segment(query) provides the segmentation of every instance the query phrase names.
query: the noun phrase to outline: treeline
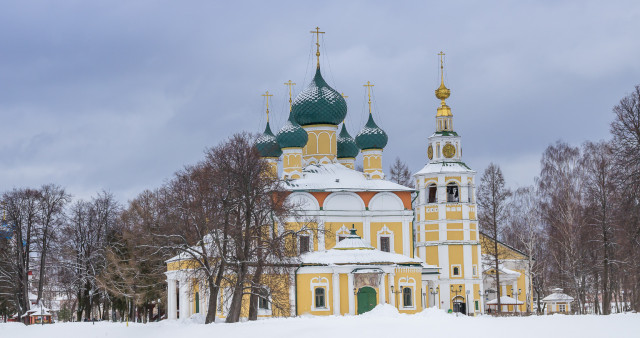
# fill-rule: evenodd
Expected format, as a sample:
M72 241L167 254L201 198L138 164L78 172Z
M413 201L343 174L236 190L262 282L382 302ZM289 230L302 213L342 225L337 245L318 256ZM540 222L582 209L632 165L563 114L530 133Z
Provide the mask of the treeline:
M587 142L580 146L573 146L561 141L549 146L542 155L541 170L534 186L520 188L514 191L508 190L499 167L492 163L481 177L478 191L479 219L481 229L487 234L519 249L531 257L531 289L525 291L539 299L549 294L552 288L559 287L575 298L574 307L578 313L610 314L612 310L618 312L632 310L640 312L640 87L636 86L633 93L624 98L613 109L615 117L610 126L611 139L606 141ZM497 265L502 257L497 250L488 254L491 267Z
M6 210L5 231L0 241L0 315L23 314L30 308L30 292L37 289L37 302L50 306L55 299L64 299L59 316L61 320L89 320L94 318L114 320L156 320L166 313L166 260L178 255L191 263L181 267L187 271L178 276L182 283L193 278L204 282L199 284L200 296L208 299L207 323L214 321L222 288L230 292L225 298L225 312L227 323L240 320L243 302L249 301L249 320L257 319L259 297L268 302L275 313L288 314L289 302L276 295L287 295L289 280L286 270L296 265L296 236L298 232L314 231L313 223L295 216L294 206L285 202L286 193L266 162L261 158L253 146L254 136L247 134L237 134L222 144L207 150L204 159L179 171L161 187L151 191L144 191L124 206L116 202L111 194L102 192L89 201L73 201L63 188L49 184L38 189L15 189L2 195ZM294 231L281 227L285 220L296 220L301 227ZM151 315L157 306L156 317ZM275 276L286 276L277 281Z

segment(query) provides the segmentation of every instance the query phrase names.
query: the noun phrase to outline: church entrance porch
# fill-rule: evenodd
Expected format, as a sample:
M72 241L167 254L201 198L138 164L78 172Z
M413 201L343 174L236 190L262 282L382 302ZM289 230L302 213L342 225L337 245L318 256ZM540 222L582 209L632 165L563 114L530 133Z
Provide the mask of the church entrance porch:
M453 312L457 312L459 313L466 314L466 303L464 302L464 298L460 296L457 296L457 297L453 299Z
M357 314L362 314L367 312L373 309L377 304L377 295L376 290L371 287L363 287L358 290L357 297Z

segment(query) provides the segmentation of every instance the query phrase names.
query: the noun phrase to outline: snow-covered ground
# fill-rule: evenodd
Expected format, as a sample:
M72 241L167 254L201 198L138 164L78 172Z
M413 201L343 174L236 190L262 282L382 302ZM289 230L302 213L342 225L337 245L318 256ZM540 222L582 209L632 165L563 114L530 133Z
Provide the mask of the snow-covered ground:
M272 319L233 324L220 323L209 325L197 324L195 320L183 322L169 321L148 324L116 323L60 323L42 326L38 325L28 326L17 323L0 324L0 337L90 338L95 337L152 338L201 337L258 337L265 338L302 337L306 338L317 337L327 338L348 337L409 337L417 335L435 337L507 337L512 338L535 337L640 337L640 314L619 314L607 316L568 316L564 315L496 318L485 316L473 318L446 314L438 310L429 309L415 315L401 315L394 309L389 306L380 306L369 313L353 317L307 317L280 319Z

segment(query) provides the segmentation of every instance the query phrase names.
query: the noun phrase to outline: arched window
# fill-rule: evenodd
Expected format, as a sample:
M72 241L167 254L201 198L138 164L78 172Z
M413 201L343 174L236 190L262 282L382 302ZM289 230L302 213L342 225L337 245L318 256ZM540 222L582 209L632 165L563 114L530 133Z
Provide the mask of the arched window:
M427 189L428 191L428 203L437 203L437 186L434 184L430 184Z
M325 288L319 287L317 288L315 288L315 307L318 308L324 308L326 307L325 302Z
M403 299L403 306L406 307L412 307L412 289L409 287L404 287L402 291Z
M456 266L452 267L452 276L460 276L460 268L459 266Z
M468 185L468 201L469 203L473 203L473 189L472 185Z
M452 182L448 184L447 185L447 202L459 202L459 188L457 184L453 182Z

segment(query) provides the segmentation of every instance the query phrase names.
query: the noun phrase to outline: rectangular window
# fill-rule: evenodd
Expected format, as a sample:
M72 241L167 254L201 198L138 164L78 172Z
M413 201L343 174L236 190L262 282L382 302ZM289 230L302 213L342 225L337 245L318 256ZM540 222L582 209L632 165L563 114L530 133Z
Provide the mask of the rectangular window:
M403 299L403 306L406 307L412 307L412 290L410 287L406 287L402 289Z
M262 296L259 296L259 301L258 305L259 309L268 310L269 308L269 302L267 298Z
M299 236L299 246L300 254L302 254L310 251L310 237L308 236Z
M562 312L566 312L566 305L564 304L560 304L559 307L559 311Z
M479 311L479 303L476 299L475 304L475 310L478 311Z
M315 307L318 308L324 308L326 307L325 302L325 289L323 288L316 288L315 291Z
M428 203L436 203L437 201L437 186L435 185L430 185L428 188Z
M477 265L473 265L472 270L473 268L472 273L473 271L473 276L477 276L478 275L477 270Z
M386 236L382 237L380 237L380 250L386 252L390 252L390 238Z
M461 276L461 269L460 265L453 265L451 268L451 275L455 277L457 277Z

